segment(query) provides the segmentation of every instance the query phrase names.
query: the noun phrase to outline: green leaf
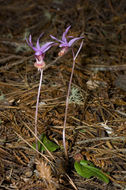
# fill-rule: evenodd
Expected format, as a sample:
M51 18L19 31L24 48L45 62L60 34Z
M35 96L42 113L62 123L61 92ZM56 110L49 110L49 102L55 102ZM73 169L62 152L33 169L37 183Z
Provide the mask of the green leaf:
M50 152L52 152L58 149L59 147L57 144L51 141L47 138L45 134L42 134L40 138L40 140ZM39 152L45 151L46 150L42 144L38 141L38 148ZM34 142L33 147L36 148L36 144Z
M81 176L85 178L97 177L98 178L106 183L109 183L109 178L99 169L95 167L93 163L90 162L85 160L81 160L80 163L76 161L75 160L74 166L77 173Z
M87 130L83 129L79 131L82 133L85 133L86 131Z

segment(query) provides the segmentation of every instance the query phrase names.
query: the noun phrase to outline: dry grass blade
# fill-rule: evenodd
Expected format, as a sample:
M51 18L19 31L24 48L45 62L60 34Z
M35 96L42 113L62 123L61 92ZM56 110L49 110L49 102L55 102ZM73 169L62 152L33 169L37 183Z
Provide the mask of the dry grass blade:
M69 182L73 187L75 190L79 190L78 189L71 178L70 178L68 174L66 174L67 178L68 176Z
M118 137L101 137L89 139L77 142L75 143L78 144L83 144L91 142L101 141L114 140L125 141L126 139L126 137L122 136Z

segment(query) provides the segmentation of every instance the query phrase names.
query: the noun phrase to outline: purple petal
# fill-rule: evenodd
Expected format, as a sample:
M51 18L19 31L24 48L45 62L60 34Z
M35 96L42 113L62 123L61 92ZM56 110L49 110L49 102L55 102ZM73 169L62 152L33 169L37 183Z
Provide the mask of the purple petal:
M68 44L69 44L69 47L71 47L74 42L78 40L84 38L82 37L79 37L75 38L71 40L70 40Z
M29 41L32 45L32 38L30 34L29 39Z
M69 30L71 26L67 27L67 28L63 34L62 37L62 41L67 42L66 37L65 37L68 32L68 30Z
M35 51L37 51L37 48L34 47L32 43L32 39L30 34L29 38L29 42L26 37L26 40L27 44Z
M67 36L67 38L75 38L72 36Z
M34 47L31 48L36 52L37 50L38 52L38 49Z
M39 37L36 44L36 48L39 49L40 49L39 41Z
M44 33L41 33L37 41L36 46L37 49L40 49L40 46L39 41L43 34Z
M27 43L31 48L32 46L32 42L30 41L31 37L31 36L30 34L29 40L28 42L27 38L25 39Z
M32 36L30 34L29 39L29 43L32 48L34 48L32 41Z
M55 43L53 42L49 42L45 43L43 46L42 45L40 49L42 53L44 53Z
M53 42L48 42L43 45L40 47L39 41L40 37L44 34L42 33L37 40L36 47L34 47L32 43L32 38L30 34L29 39L29 40L26 39L27 44L35 51L35 55L38 56L44 54L53 44L57 44Z
M50 36L51 38L55 40L60 42L61 44L62 42L62 40L60 40L57 38L51 35Z
M25 39L26 41L29 46L31 45L29 43L26 37Z
M70 45L67 43L62 43L58 46L61 47L68 47Z
M43 54L44 53L39 50L36 50L35 53L36 56L39 56Z

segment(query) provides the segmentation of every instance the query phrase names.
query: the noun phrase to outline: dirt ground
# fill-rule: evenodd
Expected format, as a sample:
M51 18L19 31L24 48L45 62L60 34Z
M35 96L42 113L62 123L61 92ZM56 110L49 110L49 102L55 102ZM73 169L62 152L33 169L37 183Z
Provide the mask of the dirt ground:
M125 0L38 0L11 0L0 0L0 190L53 190L57 189L64 190L126 190L126 21L126 5ZM53 35L60 39L62 34L69 25L71 25L68 35L77 37L84 36L84 43L80 53L77 58L72 83L68 112L66 132L66 142L68 153L68 160L65 158L62 143L62 132L64 120L65 106L67 92L72 66L72 54L70 50L64 57L58 58L59 47L55 46L47 52L44 59L46 63L41 91L38 116L38 137L44 133L49 139L62 147L51 153L46 151L38 153L31 147L35 141L34 131L35 125L35 109L40 73L34 66L35 59L33 50L27 45L26 40L31 33L34 45L41 32L45 32L43 36L40 40L40 43L50 41L50 35ZM110 182L107 184L95 177L88 179L82 177L78 175L74 168L74 158L80 154L86 160L90 161L98 168L109 175ZM81 40L78 40L73 47L75 52L78 50Z

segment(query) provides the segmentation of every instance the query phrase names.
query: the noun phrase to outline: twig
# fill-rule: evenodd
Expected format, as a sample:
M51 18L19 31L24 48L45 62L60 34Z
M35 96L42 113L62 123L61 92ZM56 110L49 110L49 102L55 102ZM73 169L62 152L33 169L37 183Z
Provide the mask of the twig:
M119 137L99 137L90 139L77 142L74 144L78 144L78 145L87 143L92 142L101 141L114 140L122 140L122 141L126 140L126 137L122 136L117 136Z

